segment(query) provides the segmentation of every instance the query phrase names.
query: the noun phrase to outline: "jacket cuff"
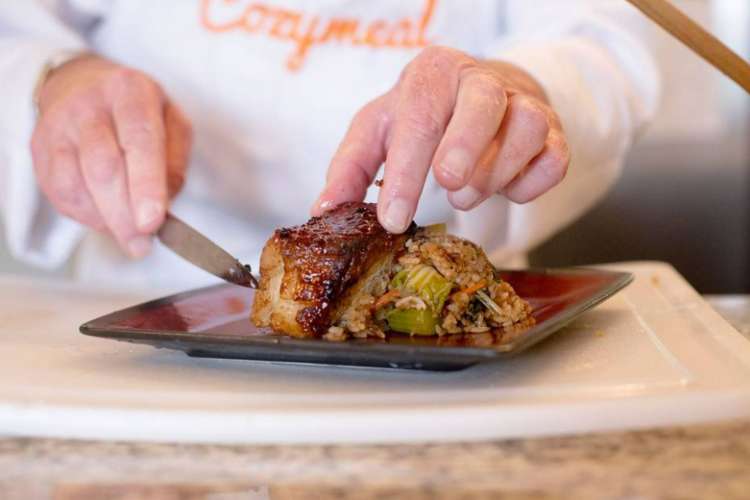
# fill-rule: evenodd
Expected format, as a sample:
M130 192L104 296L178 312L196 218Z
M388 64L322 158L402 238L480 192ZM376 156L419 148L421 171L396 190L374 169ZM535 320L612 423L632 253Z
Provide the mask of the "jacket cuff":
M0 211L2 216L6 242L12 256L27 263L44 268L53 268L62 264L69 256L85 230L79 224L58 214L46 200L37 186L30 149L30 141L36 119L34 93L37 82L50 62L84 47L68 47L64 49L42 43L7 39L0 44L0 107L4 111L0 116L0 181L2 193L0 197Z

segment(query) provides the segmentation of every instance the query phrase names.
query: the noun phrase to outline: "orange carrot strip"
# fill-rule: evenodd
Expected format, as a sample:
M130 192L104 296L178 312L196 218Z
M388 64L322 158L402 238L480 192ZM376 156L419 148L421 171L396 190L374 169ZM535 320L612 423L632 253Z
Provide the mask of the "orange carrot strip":
M471 295L478 291L487 286L487 281L484 279L476 283L458 291L451 296L454 297L460 293L466 293L467 295Z

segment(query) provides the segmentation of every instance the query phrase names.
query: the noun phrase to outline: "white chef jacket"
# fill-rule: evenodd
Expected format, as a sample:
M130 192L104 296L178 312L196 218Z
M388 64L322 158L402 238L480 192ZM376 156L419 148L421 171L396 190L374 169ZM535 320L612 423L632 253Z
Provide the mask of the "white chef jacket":
M436 44L457 48L475 56L510 61L530 72L544 87L567 132L573 160L565 181L535 202L518 206L498 195L467 214L454 210L430 175L415 219L420 224L448 221L450 230L482 245L497 265L509 264L589 209L615 182L630 144L656 110L659 88L657 72L645 45L638 39L639 15L623 1L433 0L0 0L0 211L11 255L34 266L53 268L73 258L75 279L143 288L188 287L212 280L159 245L141 262L127 259L108 236L97 234L56 213L36 186L28 144L35 122L32 92L45 63L66 50L90 50L151 75L184 110L194 125L196 139L185 187L171 209L246 262L256 265L262 246L275 227L303 223L324 182L326 168L354 113L367 102L390 89L403 67L427 45Z

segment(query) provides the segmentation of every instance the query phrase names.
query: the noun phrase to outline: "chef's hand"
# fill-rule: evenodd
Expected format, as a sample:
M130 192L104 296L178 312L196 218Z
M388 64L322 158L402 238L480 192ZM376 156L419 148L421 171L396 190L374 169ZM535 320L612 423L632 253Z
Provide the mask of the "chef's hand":
M151 250L151 236L163 222L169 199L179 191L183 182L192 140L191 126L180 110L167 98L161 88L146 75L95 56L81 56L57 68L44 83L39 93L39 118L33 134L31 145L37 181L50 202L59 212L97 230L109 232L131 257L142 257Z
M396 85L387 93L368 104L356 115L328 170L326 186L312 210L316 216L344 201L361 201L383 162L384 174L378 202L378 217L384 227L395 234L405 231L413 218L428 172L432 169L438 183L447 190L450 203L459 210L471 210L492 195L500 194L517 203L529 202L559 183L565 175L570 159L568 146L559 119L548 103L542 88L527 74L511 64L477 60L459 51L441 47L431 47L426 49L407 66Z

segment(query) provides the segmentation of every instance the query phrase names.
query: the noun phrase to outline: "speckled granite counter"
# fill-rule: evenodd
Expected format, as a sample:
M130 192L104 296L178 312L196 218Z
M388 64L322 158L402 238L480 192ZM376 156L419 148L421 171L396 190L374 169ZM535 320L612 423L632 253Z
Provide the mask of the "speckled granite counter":
M457 445L304 447L243 447L106 443L27 439L0 439L0 499L80 499L196 499L397 498L643 499L674 498L750 499L750 421L700 427L584 436ZM750 339L750 297L710 297L716 308Z

